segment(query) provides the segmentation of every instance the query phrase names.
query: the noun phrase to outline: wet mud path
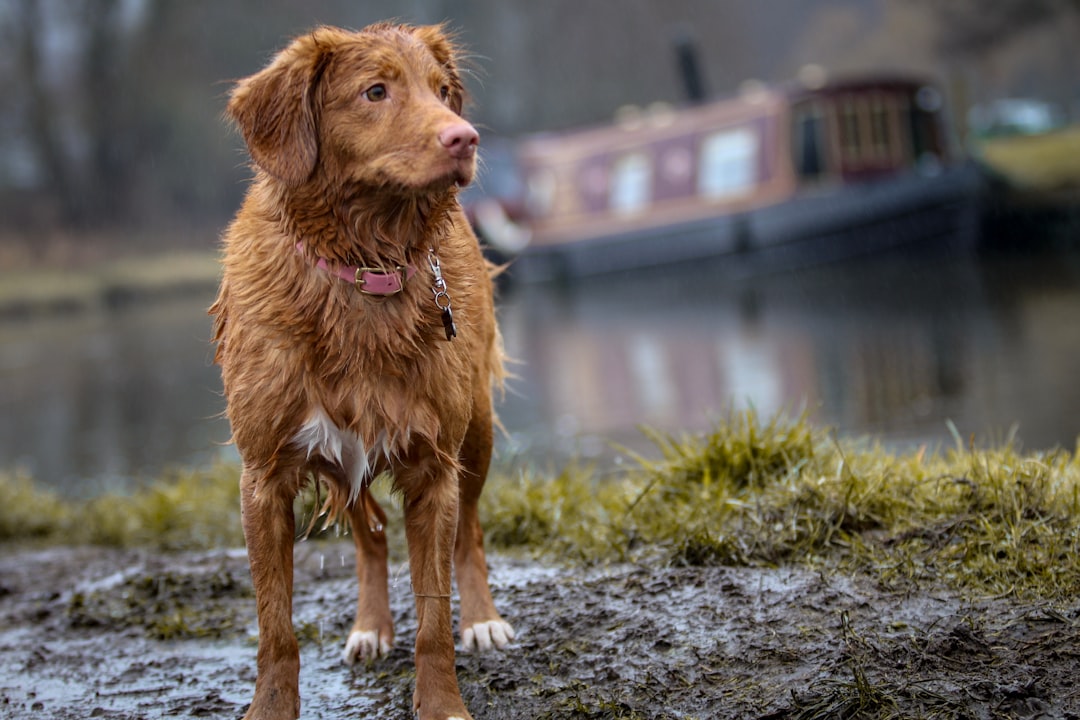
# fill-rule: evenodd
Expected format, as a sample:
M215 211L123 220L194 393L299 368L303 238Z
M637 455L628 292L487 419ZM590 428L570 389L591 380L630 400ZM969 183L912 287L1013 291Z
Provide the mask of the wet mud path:
M509 653L457 657L464 698L477 720L537 718L826 718L831 717L1080 718L1080 600L1068 606L1016 602L1005 598L966 601L938 589L896 591L880 589L872 578L823 575L804 569L611 567L579 569L494 557L491 571L495 599L520 636ZM238 718L243 714L254 683L255 615L243 551L176 554L82 548L8 550L0 560L0 718ZM345 667L339 659L355 603L351 547L345 543L304 543L297 546L295 621L301 644L302 718L411 718L413 611L406 568L392 568L391 600L399 637L391 656L369 666Z

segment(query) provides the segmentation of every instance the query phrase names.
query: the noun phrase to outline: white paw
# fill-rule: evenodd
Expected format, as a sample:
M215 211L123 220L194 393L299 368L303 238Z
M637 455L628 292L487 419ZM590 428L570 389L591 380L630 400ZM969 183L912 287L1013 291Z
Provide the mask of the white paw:
M477 623L462 630L462 639L463 651L468 652L475 650L486 652L493 648L502 649L516 637L513 629L507 622L500 620Z
M343 661L351 666L357 660L367 661L376 659L380 656L386 656L391 649L391 645L386 639L380 640L377 631L354 631L349 635L343 654Z

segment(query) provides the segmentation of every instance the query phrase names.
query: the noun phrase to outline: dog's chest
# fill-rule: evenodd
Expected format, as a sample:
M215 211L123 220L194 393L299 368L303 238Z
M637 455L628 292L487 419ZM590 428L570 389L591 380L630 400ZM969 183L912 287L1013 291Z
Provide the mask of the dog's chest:
M308 458L318 457L340 468L349 488L350 502L354 501L371 474L374 466L380 458L389 459L393 452L386 430L380 431L369 447L355 431L340 428L330 417L322 407L316 407L294 436L293 442L305 452Z

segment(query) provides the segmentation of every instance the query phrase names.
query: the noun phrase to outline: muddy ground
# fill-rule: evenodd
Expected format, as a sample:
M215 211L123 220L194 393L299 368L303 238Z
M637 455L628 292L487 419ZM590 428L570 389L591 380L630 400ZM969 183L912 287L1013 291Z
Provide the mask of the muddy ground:
M1080 601L1064 607L994 598L966 602L944 591L884 590L868 577L826 576L802 569L612 567L580 569L496 557L491 560L495 599L520 636L510 653L458 657L462 693L477 720L540 718L813 718L846 717L1080 718ZM0 718L237 718L243 714L254 682L255 616L243 551L171 555L93 548L6 550L0 560ZM409 641L416 627L406 567L393 570L391 598L398 628L398 644L389 657L368 667L347 668L339 660L354 601L351 547L346 544L312 542L297 545L296 623L302 649L302 718L409 718L413 676Z

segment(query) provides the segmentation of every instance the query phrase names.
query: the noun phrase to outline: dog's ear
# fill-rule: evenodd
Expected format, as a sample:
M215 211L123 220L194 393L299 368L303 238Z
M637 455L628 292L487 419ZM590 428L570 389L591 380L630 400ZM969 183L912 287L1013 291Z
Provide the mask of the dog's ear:
M316 92L329 55L316 30L308 35L299 37L283 50L261 71L238 82L231 93L226 112L239 128L254 162L265 171L290 186L296 186L307 180L315 169L318 156L318 140Z
M450 94L449 103L454 112L460 115L463 108L465 97L465 89L461 79L458 63L460 49L453 34L448 31L445 25L432 25L412 28L413 36L425 44L436 60L446 71L449 77Z

